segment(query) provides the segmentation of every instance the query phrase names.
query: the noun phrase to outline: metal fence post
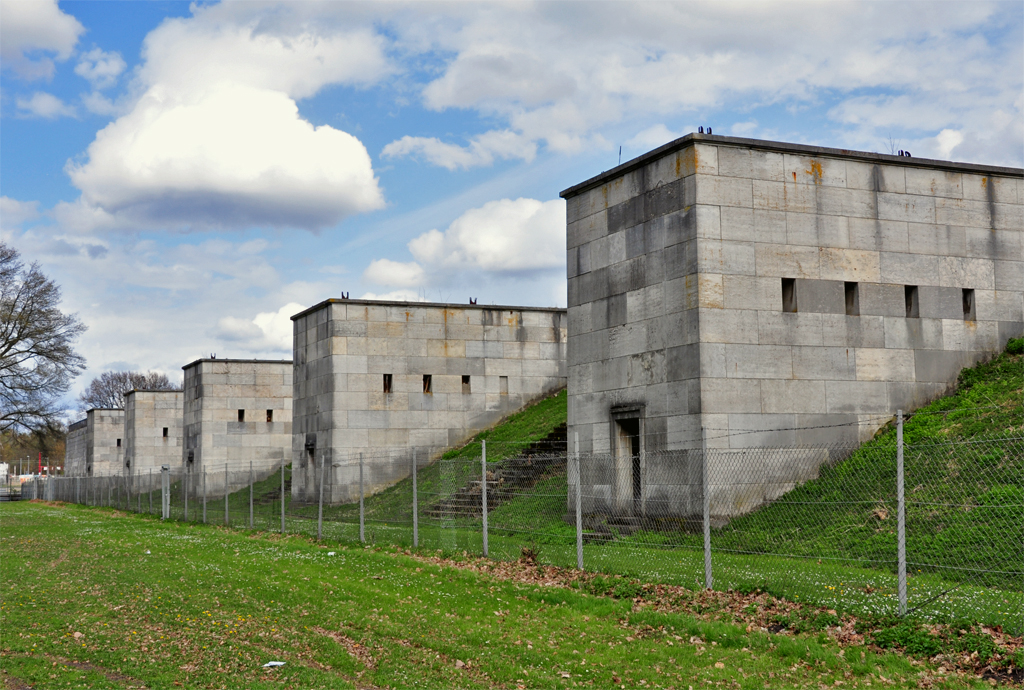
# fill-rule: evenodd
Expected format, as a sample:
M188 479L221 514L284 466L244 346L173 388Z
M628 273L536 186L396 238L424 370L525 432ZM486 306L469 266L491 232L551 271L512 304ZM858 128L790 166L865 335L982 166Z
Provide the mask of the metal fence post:
M359 453L359 538L361 543L365 543L365 525L364 502L364 488L363 465L363 453Z
M576 542L577 562L577 569L584 570L583 551L582 528L582 501L581 497L582 487L581 460L579 449L579 443L578 432L574 432L574 453L575 481L575 493Z
M148 483L147 485L148 489L149 503L149 513L152 514L153 510L153 505L152 494L153 490L152 475L152 468L150 468L149 473Z
M487 477L486 440L482 442L482 455L481 459L482 467L481 497L482 499L482 536L483 556L488 558L488 516L487 493Z
M318 517L317 540L320 541L322 537L323 509L323 496L324 474L325 465L324 458L321 456L320 468L318 510Z
M281 476L281 489L280 493L281 501L281 510L280 514L281 522L281 534L285 534L285 466L284 459L282 459Z
M230 517L229 514L229 468L228 463L225 463L225 495L224 499L225 503L225 508L224 525L229 527L229 521Z
M161 499L162 519L166 520L170 518L170 478L169 473L170 469L169 465L161 465L161 477L162 481L161 488Z
M897 492L898 568L898 582L899 616L905 616L907 612L907 590L905 524L905 501L904 468L903 419L903 411L898 409L897 416Z
M713 579L711 549L710 516L710 489L706 431L702 426L701 430L702 442L702 499L703 529L704 555L705 585L707 590L713 589Z
M412 456L412 510L413 532L413 544L414 548L418 548L418 504L417 481L417 464L416 449L413 447Z
M188 522L188 492L189 484L188 480L190 474L186 466L184 471L182 484L184 499L183 501L184 505L184 520Z
M203 523L205 524L207 521L207 515L206 511L207 501L206 478L206 473L205 462L202 468L202 507Z
M254 524L254 510L253 501L254 481L253 464L250 460L249 490L249 528L253 530Z

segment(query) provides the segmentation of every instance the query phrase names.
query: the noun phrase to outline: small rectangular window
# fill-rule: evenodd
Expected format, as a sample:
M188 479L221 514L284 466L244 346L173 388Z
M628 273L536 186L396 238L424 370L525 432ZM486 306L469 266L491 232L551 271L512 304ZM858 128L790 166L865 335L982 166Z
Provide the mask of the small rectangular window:
M116 439L116 447L120 448L122 444L120 438Z
M919 318L919 312L918 287L907 285L905 288L905 298L906 318Z
M386 395L392 393L393 379L393 374L383 374L383 391Z
M273 421L273 410L271 409L267 409L266 412L266 422L268 423L272 423Z
M167 438L169 434L169 428L167 427L163 427L162 430L162 434L163 438Z
M859 294L858 283L854 282L845 282L845 313L849 316L859 316Z
M963 319L966 321L976 321L975 298L975 289L962 289Z
M471 392L470 375L462 375L462 394L470 394Z
M782 278L782 293L783 311L793 313L797 312L797 298L795 284L795 279L789 278Z
M508 376L499 376L499 391L501 395L508 395Z
M238 409L237 412L237 421L240 422L244 422L245 420L245 410L243 409Z
M428 394L432 393L432 375L426 374L423 377L423 383L422 385L423 389L423 393Z

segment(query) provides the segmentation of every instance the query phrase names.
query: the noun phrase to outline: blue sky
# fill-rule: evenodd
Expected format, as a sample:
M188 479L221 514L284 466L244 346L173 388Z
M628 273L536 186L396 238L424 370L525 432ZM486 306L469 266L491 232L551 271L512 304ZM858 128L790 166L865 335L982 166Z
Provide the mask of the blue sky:
M618 163L668 141L708 124L716 133L882 152L908 148L916 156L1015 166L1024 166L1024 6L1019 2L617 3L132 3L5 0L0 6L0 236L64 287L64 304L90 327L79 348L90 364L77 389L106 369L157 370L179 379L181 365L198 357L290 357L290 314L344 291L353 296L564 307L564 206L557 193Z

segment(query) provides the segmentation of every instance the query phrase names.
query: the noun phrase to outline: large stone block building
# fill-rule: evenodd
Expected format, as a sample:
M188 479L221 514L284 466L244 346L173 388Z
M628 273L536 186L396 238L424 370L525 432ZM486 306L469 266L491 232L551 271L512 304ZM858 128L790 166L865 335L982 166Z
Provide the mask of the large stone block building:
M83 419L69 425L65 443L65 457L64 472L65 476L86 476L86 434L88 419Z
M189 487L200 487L198 475L206 470L207 492L224 493L226 465L230 470L230 488L234 490L248 483L250 462L259 480L290 460L292 437L292 361L198 359L183 367L184 377L182 445L180 456L185 472L196 476Z
M124 450L123 459L126 472L135 477L140 477L159 474L162 464L178 469L182 460L182 447L183 409L184 393L180 391L166 391L132 390L125 395L125 407L123 444Z
M124 411L117 409L89 409L86 414L86 418L70 425L66 445L65 476L107 476L123 474Z
M358 467L353 463L360 452L365 453L364 483L368 493L385 487L409 475L411 448L443 448L460 444L503 417L566 386L566 317L563 309L330 299L294 316L294 393L293 498L313 501L320 462L328 467L326 500L352 501L358 497Z
M913 409L941 395L953 384L960 369L992 355L1024 330L1024 184L1021 170L717 136L694 133L562 192L568 206L569 432L579 434L581 449L616 457L601 475L588 478L592 494L605 496L603 509L629 512L658 495L686 512L690 499L668 486L700 484L699 453L671 467L647 467L653 451L700 448L703 434L719 465L708 472L723 479L740 475L739 457L728 452L756 446L795 447L861 441L899 409ZM782 483L808 478L822 459L799 456L775 474ZM735 493L720 497L724 512L747 510Z

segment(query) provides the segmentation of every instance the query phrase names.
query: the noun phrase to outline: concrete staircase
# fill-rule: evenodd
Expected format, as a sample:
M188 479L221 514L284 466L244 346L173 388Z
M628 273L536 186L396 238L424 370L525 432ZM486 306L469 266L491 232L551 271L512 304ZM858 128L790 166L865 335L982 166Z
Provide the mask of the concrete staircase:
M567 429L563 423L543 439L533 443L516 456L500 461L495 469L489 470L487 479L488 511L510 500L515 496L531 488L542 478L566 473ZM426 511L428 516L439 519L463 517L478 517L482 515L482 479L475 479L469 481L450 496L440 501Z

